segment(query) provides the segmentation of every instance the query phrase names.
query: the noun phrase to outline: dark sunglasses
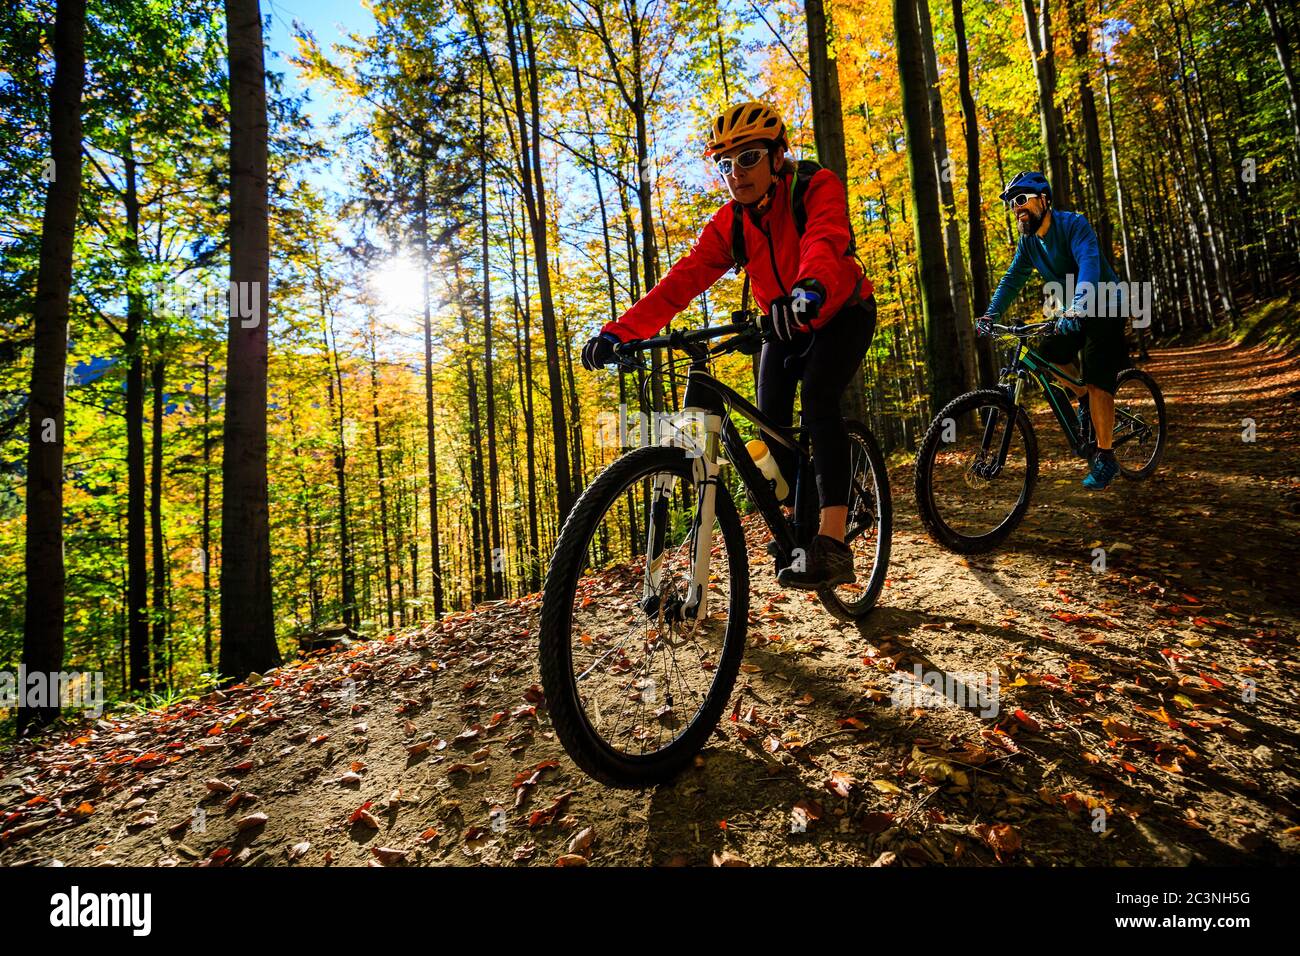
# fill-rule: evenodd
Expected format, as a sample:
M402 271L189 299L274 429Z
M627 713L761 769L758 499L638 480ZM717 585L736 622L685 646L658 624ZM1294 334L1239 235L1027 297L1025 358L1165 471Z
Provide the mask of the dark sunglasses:
M715 165L722 175L727 176L731 174L735 164L744 169L750 169L757 165L768 152L768 148L763 147L744 150L734 158L719 158Z

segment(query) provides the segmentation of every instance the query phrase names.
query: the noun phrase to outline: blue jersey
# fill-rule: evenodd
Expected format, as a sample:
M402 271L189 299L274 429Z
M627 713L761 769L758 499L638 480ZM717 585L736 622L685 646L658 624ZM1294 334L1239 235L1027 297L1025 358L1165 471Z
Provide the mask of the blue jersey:
M998 285L987 310L995 319L1002 315L1036 271L1047 281L1059 283L1064 291L1073 289L1074 293L1069 307L1075 307L1088 315L1094 311L1084 299L1089 295L1096 301L1098 282L1119 283L1118 277L1100 250L1096 234L1084 215L1073 212L1052 210L1050 224L1045 235L1021 236L1010 266Z

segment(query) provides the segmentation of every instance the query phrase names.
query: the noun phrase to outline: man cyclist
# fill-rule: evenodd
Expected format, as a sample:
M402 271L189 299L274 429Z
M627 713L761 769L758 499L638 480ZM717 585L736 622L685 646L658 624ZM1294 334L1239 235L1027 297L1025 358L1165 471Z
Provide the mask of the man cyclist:
M651 337L737 263L733 250L736 236L742 237L747 261L743 264L762 315L759 325L765 340L760 357L757 391L757 407L782 426L792 425L795 388L802 382L803 416L811 437L820 510L820 526L800 571L794 566L781 570L780 581L787 586L809 589L854 582L853 553L844 541L850 477L850 438L839 408L841 395L863 361L875 328L876 310L872 286L852 250L844 186L833 172L819 167L807 182L803 200L806 222L801 232L796 221L792 183L795 163L786 156L787 130L775 108L753 100L733 106L714 118L704 156L714 158L732 199L711 217L689 252L649 291L617 320L608 323L583 347L583 366L592 371L614 361L614 344ZM794 455L774 442L770 449L783 475L793 484ZM744 210L739 232L733 235L736 214Z
M1101 300L1097 283L1120 281L1100 249L1094 230L1082 214L1052 209L1051 187L1042 172L1021 172L1014 177L999 197L1015 212L1020 236L1012 262L997 287L985 315L977 322L977 330L984 332L1003 314L1036 270L1047 280L1068 288L1073 280L1076 295L1057 322L1054 334L1045 338L1038 350L1042 356L1086 383L1083 388L1057 377L1061 384L1077 397L1081 435L1085 435L1089 418L1095 430L1096 450L1082 484L1092 491L1106 488L1120 470L1113 451L1114 397L1119 372L1129 364L1123 317L1102 314L1107 310L1095 307ZM1081 349L1083 361L1081 377L1075 364Z

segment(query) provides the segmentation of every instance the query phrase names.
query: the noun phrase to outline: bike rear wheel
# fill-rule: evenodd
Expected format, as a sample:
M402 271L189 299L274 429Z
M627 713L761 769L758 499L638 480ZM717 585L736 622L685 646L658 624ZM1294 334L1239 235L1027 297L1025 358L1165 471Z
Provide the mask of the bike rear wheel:
M1153 378L1144 371L1137 368L1129 368L1120 373L1115 395L1115 419L1112 445L1122 475L1127 479L1137 481L1146 479L1155 471L1164 453L1167 434L1166 412L1162 393Z
M717 482L713 526L699 531L694 528L702 485L694 483L694 462L683 448L653 447L634 450L607 467L583 493L565 522L549 567L543 593L540 633L540 668L547 704L558 738L576 764L595 779L615 787L647 787L671 778L704 746L730 696L741 661L748 622L748 564L740 518L725 486ZM709 535L711 557L707 604L703 618L682 620L677 610L689 595L691 563L698 533ZM645 581L653 581L652 595L645 595Z
M888 475L884 457L874 436L864 424L856 421L847 421L850 440L850 486L845 540L854 553L855 583L820 589L817 594L827 611L841 621L854 622L869 614L877 602L888 571L892 537L892 502Z
M1035 433L1026 413L1001 390L987 389L967 393L949 402L932 422L918 450L915 472L915 491L919 515L929 534L943 546L960 554L985 553L1002 543L1020 523L1029 506L1038 471L1038 451ZM1003 442L1008 450L1000 468L997 463Z

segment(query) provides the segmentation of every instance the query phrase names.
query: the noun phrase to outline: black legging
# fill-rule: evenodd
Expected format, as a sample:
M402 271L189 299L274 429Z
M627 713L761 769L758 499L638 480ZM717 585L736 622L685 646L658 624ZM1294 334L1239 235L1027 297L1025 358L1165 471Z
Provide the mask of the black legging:
M780 425L791 426L796 386L802 381L802 415L811 437L820 507L847 506L850 477L849 435L839 408L842 394L863 361L876 327L876 306L873 295L854 306L842 309L827 325L808 335L799 336L791 343L768 341L761 351L757 390L758 408ZM772 441L770 448L793 496L795 476L794 453Z

